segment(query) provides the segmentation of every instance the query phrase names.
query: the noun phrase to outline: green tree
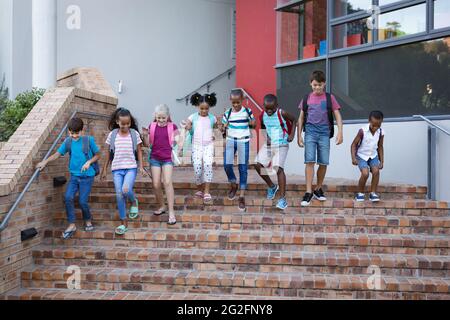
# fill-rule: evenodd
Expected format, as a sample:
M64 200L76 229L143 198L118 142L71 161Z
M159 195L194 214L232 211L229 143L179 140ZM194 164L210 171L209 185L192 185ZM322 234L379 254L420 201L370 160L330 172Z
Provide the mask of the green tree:
M1 111L0 116L0 141L7 141L14 133L32 109L45 93L44 89L33 88L31 91L27 91L18 95L14 100L8 101L5 108Z

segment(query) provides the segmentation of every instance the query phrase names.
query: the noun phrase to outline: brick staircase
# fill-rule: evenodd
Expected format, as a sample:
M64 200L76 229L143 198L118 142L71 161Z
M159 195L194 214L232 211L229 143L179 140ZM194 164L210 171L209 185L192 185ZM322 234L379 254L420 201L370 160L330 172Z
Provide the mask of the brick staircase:
M119 224L112 180L96 184L90 199L97 231L90 233L79 230L71 240L63 241L60 237L65 224L65 212L55 212L53 224L44 230L44 243L33 250L34 265L22 273L22 289L2 296L8 299L310 299L450 299L450 218L448 203L425 201L426 188L409 186L390 185L379 188L383 201L377 205L369 202L357 203L351 200L356 188L351 184L331 184L326 187L329 200L323 203L314 201L310 208L299 208L300 199L305 187L299 180L288 186L289 208L284 214L273 208L272 201L265 200L265 188L254 175L247 198L248 212L238 212L237 202L224 199L228 184L218 183L213 185L214 204L207 206L192 197L194 185L187 182L193 173L187 174L180 169L179 178L175 184L178 225L167 226L168 215L157 217L150 214L156 203L149 182L138 181L135 188L140 200L141 216L130 224L131 230L124 236L115 236L113 228ZM66 280L70 275L66 268L73 265L81 267L81 290L68 290ZM381 272L377 278L380 286L373 289L368 284L372 266L377 266ZM81 213L77 213L78 225L82 226Z

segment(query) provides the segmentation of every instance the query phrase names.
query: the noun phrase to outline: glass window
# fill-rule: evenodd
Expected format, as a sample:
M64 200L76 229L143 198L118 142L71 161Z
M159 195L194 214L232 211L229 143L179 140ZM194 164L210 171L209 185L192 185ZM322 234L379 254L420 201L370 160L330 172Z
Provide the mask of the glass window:
M382 6L390 4L401 1L402 0L379 0L379 6Z
M332 27L333 37L333 49L338 49L351 47L373 42L372 41L372 31L368 29L367 23L367 19L362 19L339 25Z
M336 17L347 15L358 12L363 11L369 10L372 6L372 0L333 0L333 16Z
M284 9L278 13L277 30L278 35L277 54L277 64L317 57L326 54L327 6L327 0L315 0L313 1L306 1L300 4Z
M378 109L384 112L386 117L409 117L415 114L434 115L450 114L450 37L440 39L393 47L380 50L333 59L331 63L331 90L343 108L342 112L344 119L366 119L370 111Z
M446 27L450 27L450 1L448 0L435 0L434 3L434 29L444 28Z
M310 80L310 76L313 71L318 70L326 71L326 64L324 60L314 62L296 65L278 69L277 82L277 93L281 107L289 112L293 115L298 115L299 113L298 106L303 97L308 93L311 92Z
M427 31L426 30L426 3L386 13L380 15L379 22L379 26L378 39L381 41Z

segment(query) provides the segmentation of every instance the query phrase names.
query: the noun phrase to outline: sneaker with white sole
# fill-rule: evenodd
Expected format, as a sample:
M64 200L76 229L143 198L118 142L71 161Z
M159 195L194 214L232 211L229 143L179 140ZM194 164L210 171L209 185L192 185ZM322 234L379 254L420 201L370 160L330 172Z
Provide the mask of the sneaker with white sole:
M316 190L313 192L314 198L320 201L325 201L328 199L325 196L324 192L323 191L321 187L320 189Z
M380 201L380 197L375 193L370 193L369 200L372 202L378 202Z
M309 206L310 205L312 200L314 196L313 193L305 193L305 194L302 200L301 205L303 207Z
M358 202L364 202L365 200L365 194L363 193L357 193L355 197L355 200Z
M284 198L280 198L276 206L277 208L281 210L285 210L288 206L288 204L286 198L282 197Z
M267 191L267 199L269 200L273 200L275 197L279 189L279 187L280 186L276 185L272 188L268 188Z

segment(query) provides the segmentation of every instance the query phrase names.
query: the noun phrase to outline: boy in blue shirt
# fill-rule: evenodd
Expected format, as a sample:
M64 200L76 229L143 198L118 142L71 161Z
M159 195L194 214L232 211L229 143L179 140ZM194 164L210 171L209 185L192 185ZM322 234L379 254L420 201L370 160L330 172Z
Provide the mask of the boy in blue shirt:
M70 157L69 166L69 171L71 176L65 194L65 203L69 226L63 233L63 239L70 239L76 231L74 199L76 194L79 193L79 202L85 223L85 231L93 231L94 229L92 222L90 210L88 202L95 176L98 174L98 167L97 162L100 157L100 151L93 137L84 137L81 135L84 125L82 119L74 118L68 123L69 136L60 147L56 153L47 159L37 164L36 168L42 171L49 163L58 159L68 153Z

